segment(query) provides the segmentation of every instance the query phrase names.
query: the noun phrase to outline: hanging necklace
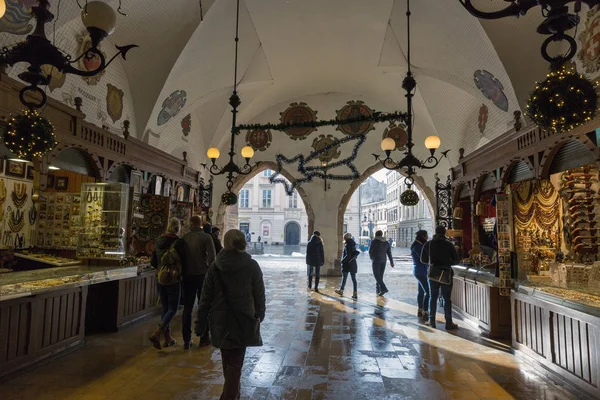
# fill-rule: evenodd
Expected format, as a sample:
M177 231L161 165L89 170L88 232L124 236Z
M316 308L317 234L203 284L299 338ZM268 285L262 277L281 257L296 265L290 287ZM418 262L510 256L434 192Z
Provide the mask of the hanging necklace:
M4 203L6 198L7 192L5 183L4 179L0 179L0 205Z
M90 189L88 189L86 197L86 201L87 203L91 203L92 201L92 193Z
M27 189L25 184L15 183L14 182L13 191L11 192L11 196L13 203L17 208L18 209L22 208L27 200L28 196L26 190Z
M94 202L97 202L98 200L98 193L96 189L95 188L93 198Z
M37 217L37 211L35 205L35 203L30 209L28 215L29 219L29 223L31 226L35 225L35 224Z
M9 215L9 221L8 219L9 228L10 228L12 232L17 233L21 231L24 225L25 220L24 219L24 214L23 212L18 210L14 211L12 211L12 207L8 206L7 211Z

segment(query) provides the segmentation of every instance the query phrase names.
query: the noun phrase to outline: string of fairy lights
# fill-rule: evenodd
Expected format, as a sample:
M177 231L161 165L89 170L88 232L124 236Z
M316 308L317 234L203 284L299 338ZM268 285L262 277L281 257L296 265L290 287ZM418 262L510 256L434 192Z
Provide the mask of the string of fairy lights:
M3 136L4 144L17 158L30 161L36 158L42 157L53 149L57 144L53 125L45 118L40 116L36 109L25 110L20 114L12 115L8 121L6 133Z

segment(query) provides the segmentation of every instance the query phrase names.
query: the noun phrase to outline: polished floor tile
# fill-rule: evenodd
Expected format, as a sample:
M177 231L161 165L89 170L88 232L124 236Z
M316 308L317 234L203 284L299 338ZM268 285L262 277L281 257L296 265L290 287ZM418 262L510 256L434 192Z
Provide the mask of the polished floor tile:
M328 399L350 400L357 399L449 399L472 400L495 399L557 399L566 400L582 398L577 391L559 385L538 367L512 355L508 345L484 339L468 325L458 320L461 329L454 333L421 325L416 318L416 285L407 258L402 256L395 269L386 271L386 282L391 292L384 298L377 298L367 259L360 256L359 301L352 301L349 289L342 298L333 292L339 283L339 278L322 279L320 295L306 289L305 267L301 257L257 257L263 268L267 291L267 315L262 330L265 347L248 349L242 378L242 399L290 399L305 400ZM89 400L112 399L161 399L198 400L218 399L222 389L221 360L218 350L208 347L184 351L181 345L180 318L178 314L174 324L178 346L157 352L146 339L158 320L152 317L117 333L89 337L83 348L0 384L0 399L68 399Z

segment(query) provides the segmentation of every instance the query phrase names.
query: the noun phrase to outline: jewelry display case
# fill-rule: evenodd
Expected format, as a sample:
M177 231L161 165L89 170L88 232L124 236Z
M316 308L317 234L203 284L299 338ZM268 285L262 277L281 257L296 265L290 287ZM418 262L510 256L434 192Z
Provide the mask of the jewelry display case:
M103 184L85 183L82 185L81 200L81 218L82 226L79 236L77 250L77 257L87 259L122 259L125 255L125 237L127 230L130 187L126 184L116 183Z
M76 250L78 238L78 232L81 226L81 193L67 193L45 192L40 197L38 204L38 223L35 243L38 248L45 249Z

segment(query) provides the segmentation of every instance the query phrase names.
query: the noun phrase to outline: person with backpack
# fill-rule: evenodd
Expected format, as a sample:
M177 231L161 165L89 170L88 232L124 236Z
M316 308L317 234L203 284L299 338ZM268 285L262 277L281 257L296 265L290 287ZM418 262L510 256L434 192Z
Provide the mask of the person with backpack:
M237 229L231 229L224 235L224 248L217 256L215 261L209 268L202 291L195 328L196 336L203 335L208 320L212 345L220 349L225 380L221 399L240 399L240 382L245 355L247 347L262 346L263 344L260 334L260 323L265 319L266 303L263 275L259 265L246 250L245 234Z
M436 328L436 322L437 300L441 291L444 302L444 309L446 325L446 330L453 330L458 329L458 325L453 323L452 310L452 303L451 299L453 283L453 271L452 266L458 264L459 260L455 247L446 237L446 228L443 226L437 226L435 230L435 234L432 240L424 244L420 259L421 262L428 265L428 278L430 290L429 305L429 324L432 328Z
M428 272L428 264L421 262L421 256L424 244L428 241L428 234L426 230L418 230L415 239L410 248L413 261L413 274L418 282L418 291L417 298L418 310L417 317L423 322L427 322L429 319L429 284L427 276Z
M306 262L308 271L308 288L311 289L312 287L313 267L314 268L315 282L314 290L318 293L319 292L318 288L320 277L320 269L324 264L324 247L320 232L315 230L308 243L307 242L306 257Z
M345 242L341 262L342 276L343 276L340 288L335 290L338 295L342 296L343 294L348 275L350 273L353 285L353 294L352 299L357 300L357 282L356 278L357 268L357 263L356 259L360 253L356 248L356 243L349 232L344 235L344 240Z
M157 276L158 280L158 288L162 309L161 321L157 328L149 338L156 349L161 349L160 339L164 334L164 347L169 347L175 345L176 341L171 335L171 330L170 323L176 314L180 301L180 288L182 271L182 267L186 262L186 256L188 251L186 243L177 236L180 230L180 222L176 219L171 219L169 223L165 234L161 235L156 241L155 249L152 254L151 265L158 270Z
M373 275L376 281L376 291L378 296L382 296L389 292L383 280L387 260L385 258L389 258L391 266L394 269L394 264L391 249L391 244L386 241L381 230L378 230L376 233L369 249L369 255L372 262Z

